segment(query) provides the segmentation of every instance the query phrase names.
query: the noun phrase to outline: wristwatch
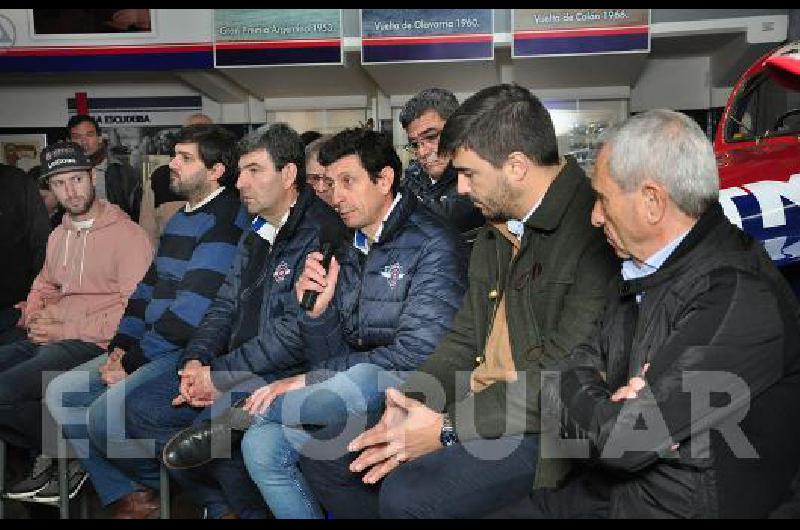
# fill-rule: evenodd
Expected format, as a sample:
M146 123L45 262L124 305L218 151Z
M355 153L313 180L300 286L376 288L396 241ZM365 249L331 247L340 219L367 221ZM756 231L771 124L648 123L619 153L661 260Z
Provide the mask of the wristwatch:
M440 434L440 442L444 447L450 446L458 442L458 438L453 425L448 414L445 412L443 415L443 422Z

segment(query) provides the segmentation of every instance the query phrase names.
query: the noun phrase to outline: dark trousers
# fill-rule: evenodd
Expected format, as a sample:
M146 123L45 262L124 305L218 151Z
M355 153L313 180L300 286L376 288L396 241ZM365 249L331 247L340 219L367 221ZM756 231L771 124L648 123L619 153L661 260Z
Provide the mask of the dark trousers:
M301 459L301 468L320 502L333 518L469 518L482 517L507 504L510 500L524 497L533 485L538 454L538 435L501 438L494 440L475 440L446 447L412 461L403 463L388 475L378 487L365 485L361 480L362 474L351 473L347 467L357 455L351 454L335 459ZM340 436L346 446L348 436Z
M0 308L0 346L13 343L27 338L27 334L25 329L16 326L21 314L20 310L10 307Z
M200 409L184 405L175 407L170 403L179 393L179 378L173 370L157 376L133 390L128 396L126 407L126 431L131 438L155 440L156 454L160 455L165 444L177 433L186 428L224 413L239 399L249 394L255 387L267 384L263 379L258 383L250 381L238 389L217 399L211 407ZM231 451L231 458L220 458L196 469L170 470L171 475L192 498L197 503L207 508L209 518L217 518L229 511L233 511L243 518L265 518L268 514L268 509L258 489L247 472L239 448L234 446Z
M598 475L586 472L571 476L559 489L547 488L533 490L524 497L513 502L488 515L487 518L514 519L585 519L608 518L609 510L608 484Z
M0 437L11 444L43 451L54 455L55 443L42 448L43 419L51 431L46 440L52 442L56 441L55 426L49 416L42 414L44 392L49 381L62 372L69 370L103 353L102 349L95 344L77 340L67 340L39 345L25 339L0 347Z

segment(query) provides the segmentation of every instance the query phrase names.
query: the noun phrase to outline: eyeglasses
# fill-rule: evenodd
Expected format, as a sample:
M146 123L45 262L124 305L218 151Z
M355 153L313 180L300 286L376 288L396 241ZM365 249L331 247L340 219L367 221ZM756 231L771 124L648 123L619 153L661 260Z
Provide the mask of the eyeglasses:
M307 173L306 177L311 186L315 188L320 187L324 191L332 190L334 186L334 181L331 179L325 177L324 174L311 173Z
M404 145L402 148L414 156L423 143L428 145L435 144L438 140L441 134L441 130L433 129L420 135L420 137L416 140L410 140L408 144Z

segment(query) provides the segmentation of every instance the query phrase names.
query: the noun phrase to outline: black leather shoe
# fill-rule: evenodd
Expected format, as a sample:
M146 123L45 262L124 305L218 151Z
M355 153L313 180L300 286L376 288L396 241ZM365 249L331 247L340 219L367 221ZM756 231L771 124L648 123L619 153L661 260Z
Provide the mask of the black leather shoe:
M190 427L179 432L168 441L162 452L162 460L169 469L187 469L197 467L207 463L216 458L229 457L235 447L239 445L244 434L242 430L232 429L230 423L206 420L200 424Z

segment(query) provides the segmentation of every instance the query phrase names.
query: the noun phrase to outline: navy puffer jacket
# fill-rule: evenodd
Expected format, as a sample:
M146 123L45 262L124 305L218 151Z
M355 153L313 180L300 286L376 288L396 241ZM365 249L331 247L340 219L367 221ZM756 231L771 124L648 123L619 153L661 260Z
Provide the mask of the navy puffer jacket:
M461 306L466 288L467 260L463 244L455 230L418 201L410 192L403 195L384 224L379 240L373 244L367 256L359 258L357 249L350 244L342 250L346 254L339 277L334 302L319 318L313 319L303 312L300 319L300 329L307 347L307 355L312 372L307 375L307 383L318 382L336 372L345 370L359 363L371 363L390 370L410 371L416 369L434 349L449 329L454 315Z
M251 252L246 236L242 238L233 266L185 352L181 364L193 358L211 366L214 385L222 392L249 378L246 374L282 376L291 371L299 372L306 368L302 340L299 334L297 320L299 309L294 286L303 270L306 256L320 247L319 237L322 225L340 226L342 237L347 237L346 228L334 210L317 198L313 191L306 187L301 192L285 224L279 232L265 263L248 285L243 285L243 271L247 270ZM262 301L258 322L258 334L238 344L234 342L247 315L241 309L243 299L251 295L253 289L262 289Z

